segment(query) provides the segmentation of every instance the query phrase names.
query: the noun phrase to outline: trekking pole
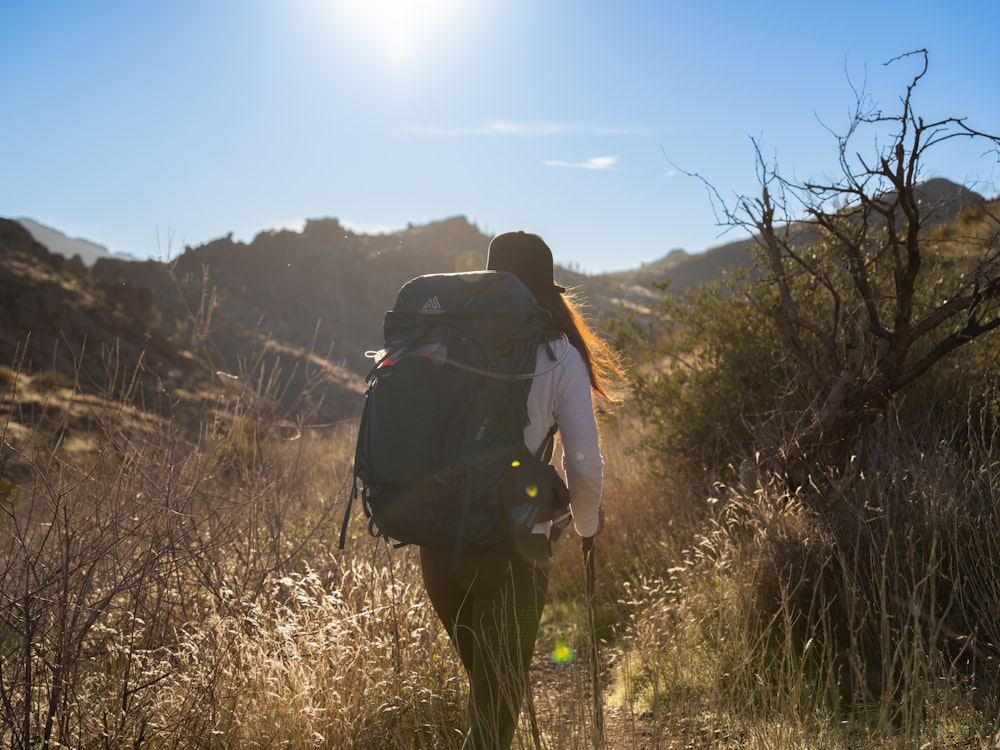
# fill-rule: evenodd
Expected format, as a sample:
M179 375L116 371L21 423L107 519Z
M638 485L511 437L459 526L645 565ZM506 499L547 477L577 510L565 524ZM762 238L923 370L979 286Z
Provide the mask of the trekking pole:
M532 688L528 680L525 688L528 714L531 732L535 750L542 750L541 736L537 718L537 714L534 702Z
M588 623L590 644L591 684L594 715L594 739L595 747L599 748L603 745L604 731L603 703L600 682L600 670L596 618L596 581L594 543L594 537L584 537L582 544L586 578L586 591L588 603Z

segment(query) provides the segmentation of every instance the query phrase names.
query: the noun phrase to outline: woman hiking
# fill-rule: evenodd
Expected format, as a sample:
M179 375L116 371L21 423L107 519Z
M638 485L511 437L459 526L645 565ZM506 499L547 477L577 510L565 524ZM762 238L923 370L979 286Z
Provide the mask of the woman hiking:
M431 602L455 646L469 680L468 730L462 750L508 750L513 742L546 595L551 547L550 522L536 526L532 534L481 547L464 547L457 565L451 548L420 547L421 573ZM487 270L513 272L533 293L539 305L551 315L549 327L565 336L538 348L536 369L527 400L528 422L523 434L527 448L536 454L557 424L564 454L563 464L576 531L584 538L599 534L605 522L601 502L603 464L592 394L608 399L610 384L622 375L617 357L588 326L575 303L553 279L553 253L540 236L516 230L495 236L488 247ZM552 368L552 353L559 364Z

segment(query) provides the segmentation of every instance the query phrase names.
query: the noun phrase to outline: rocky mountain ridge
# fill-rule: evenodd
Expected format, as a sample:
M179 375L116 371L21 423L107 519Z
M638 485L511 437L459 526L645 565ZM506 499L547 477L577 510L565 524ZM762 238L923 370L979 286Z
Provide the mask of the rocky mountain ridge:
M81 388L103 393L109 382L134 367L162 413L197 412L218 391L221 373L256 382L283 383L274 395L275 406L288 414L308 412L314 420L336 419L357 413L369 364L364 351L380 347L382 318L403 282L422 273L472 270L483 266L489 237L462 216L389 234L371 236L353 233L334 219L310 220L300 233L284 230L259 233L249 244L223 237L185 251L171 262L126 260L109 255L96 257L92 265L51 251L14 220L0 220L0 364L33 373L53 369L79 381ZM596 319L654 306L662 294L653 283L669 280L672 293L722 276L751 263L749 239L725 244L694 255L679 250L633 271L587 276L557 267L557 280L581 293ZM950 221L963 209L985 199L943 179L925 184L926 199L940 208L934 221Z

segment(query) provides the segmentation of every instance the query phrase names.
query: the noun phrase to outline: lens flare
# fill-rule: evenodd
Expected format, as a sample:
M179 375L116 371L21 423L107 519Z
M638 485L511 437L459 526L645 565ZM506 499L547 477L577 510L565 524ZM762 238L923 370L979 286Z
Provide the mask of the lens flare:
M525 487L526 494L531 498L537 498L539 491L537 485L529 485Z
M557 642L550 655L551 661L555 664L561 665L570 663L574 659L575 653L573 649L563 641Z
M520 466L520 461L516 459L515 459L510 464L512 468L516 468Z

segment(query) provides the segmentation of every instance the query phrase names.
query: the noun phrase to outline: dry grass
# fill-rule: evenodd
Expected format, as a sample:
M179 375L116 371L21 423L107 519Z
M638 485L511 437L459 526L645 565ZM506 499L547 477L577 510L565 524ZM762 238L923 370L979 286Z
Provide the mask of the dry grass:
M819 516L759 476L749 486L719 487L712 525L697 536L684 561L665 576L633 582L632 626L620 657L612 698L675 726L674 739L662 747L820 748L994 747L997 740L997 622L1000 615L1000 566L994 543L1000 528L1000 465L995 461L998 433L987 431L962 444L935 442L886 428L870 449L865 468L842 478L828 489L829 513ZM684 736L691 745L671 744Z
M335 549L353 456L353 424L308 431L269 420L247 394L229 388L195 439L166 421L136 425L129 402L83 400L61 389L49 397L66 401L63 422L34 428L5 419L0 510L0 743L9 746L136 747L459 748L466 686L459 665L424 595L411 549L393 550L370 539L356 515L345 551ZM720 487L713 503L691 485L652 479L630 447L639 427L627 415L605 424L608 526L598 541L599 584L596 610L608 745L613 748L806 748L989 747L998 705L995 696L1000 590L997 436L986 430L959 451L941 444L932 448L888 431L864 473L832 487L831 504L855 511L833 523L784 496L762 476L748 476L747 486ZM543 748L574 750L591 747L594 723L586 598L578 538L571 534L557 545L550 595L533 672L533 702ZM74 451L79 407L104 438ZM528 711L518 738L521 748L534 746Z

